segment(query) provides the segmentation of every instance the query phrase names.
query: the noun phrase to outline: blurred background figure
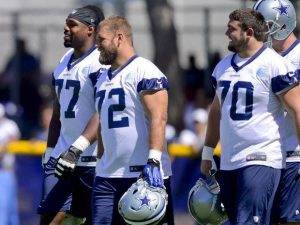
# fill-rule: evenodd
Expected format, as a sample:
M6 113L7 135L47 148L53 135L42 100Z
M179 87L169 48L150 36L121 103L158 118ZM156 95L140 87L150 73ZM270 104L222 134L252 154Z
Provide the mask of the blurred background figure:
M178 142L182 144L188 145L192 146L195 151L200 151L204 145L204 141L206 132L206 128L208 116L207 110L202 108L198 108L193 111L191 115L193 123L193 130L186 129L181 132L179 138Z
M16 123L12 120L6 118L5 113L5 108L1 103L0 105L0 159L0 220L0 225L19 225L19 220L17 198L17 185L15 176L14 171L14 163L15 159L13 155L7 153L6 145L13 141L18 140L20 136L20 132L18 127Z
M183 74L183 78L184 88L185 98L187 102L193 102L195 99L197 90L201 90L204 91L205 81L206 77L205 79L206 74L204 69L200 68L196 65L196 57L193 53L188 56L188 68L184 70Z
M38 59L31 53L27 50L26 45L26 41L23 39L16 39L16 48L14 53L9 59L6 64L5 68L0 77L0 101L11 101L21 106L22 110L21 118L21 130L22 138L29 138L33 129L37 127L39 115L39 109L42 103L42 97L39 90L40 78L41 73L40 70L40 63Z

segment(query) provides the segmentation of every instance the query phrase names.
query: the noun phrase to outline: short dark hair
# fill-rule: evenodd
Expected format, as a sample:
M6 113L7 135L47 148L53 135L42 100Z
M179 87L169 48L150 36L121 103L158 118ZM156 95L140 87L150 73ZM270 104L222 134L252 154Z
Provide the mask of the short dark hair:
M263 43L266 39L267 25L263 16L260 12L250 9L238 9L229 14L229 19L232 20L239 21L242 30L245 31L250 28L254 29L254 37L259 41L263 41Z

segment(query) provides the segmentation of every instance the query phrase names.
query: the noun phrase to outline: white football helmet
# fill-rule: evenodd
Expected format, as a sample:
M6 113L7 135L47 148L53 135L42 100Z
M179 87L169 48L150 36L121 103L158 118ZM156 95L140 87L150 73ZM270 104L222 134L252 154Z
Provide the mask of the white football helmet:
M137 182L133 183L131 187L124 193L119 202L118 206L118 210L121 216L122 216L126 223L135 225L148 224L156 224L162 219L165 214L168 201L168 196L164 188L150 187L146 181L140 178Z
M195 220L202 225L217 225L221 224L226 221L227 217L223 206L220 201L220 187L214 177L205 180L201 178L197 181L193 188L190 190L188 198L188 208L190 213Z
M271 38L271 37L277 40L283 40L287 38L293 31L296 27L296 14L295 9L292 3L288 0L258 0L253 7L253 9L259 11L263 15L268 26L268 37Z

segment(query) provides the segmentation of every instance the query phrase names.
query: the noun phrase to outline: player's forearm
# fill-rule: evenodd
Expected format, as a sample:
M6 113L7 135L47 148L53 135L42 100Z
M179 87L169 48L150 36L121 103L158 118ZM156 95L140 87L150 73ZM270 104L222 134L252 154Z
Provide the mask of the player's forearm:
M293 117L296 130L298 136L299 144L300 142L300 102L299 98L300 94L300 86L298 85L294 87L281 95L280 98L283 102L288 111L289 114Z
M61 128L60 115L60 105L56 95L54 95L53 110L52 115L49 126L48 132L47 147L54 148L58 140L60 133Z
M59 118L53 114L49 125L49 129L47 143L47 147L49 147L54 148L58 140L60 132L61 126L61 124Z
M150 124L149 143L149 148L152 149L162 150L164 149L165 137L165 129L167 121L167 117L166 115L162 115L159 117L157 117L150 120Z
M99 124L99 128L97 134L97 158L99 158L99 160L102 156L104 152L104 148L101 134L101 124Z
M219 141L220 135L220 108L218 103L216 97L215 97L214 101L210 109L208 117L208 122L206 136L204 145L210 147L215 148Z
M142 100L144 104L145 110L145 112L149 120L149 148L152 149L156 149L162 151L164 147L165 137L165 129L167 121L168 96L168 94L166 90L160 90L162 91L144 93L142 96Z
M82 134L90 143L94 143L97 139L98 138L97 135L99 127L99 117L98 113L95 113L90 119L85 129Z
M219 141L219 123L218 125L217 121L211 121L213 122L208 122L207 131L204 145L207 146L214 148L218 143Z
M300 112L293 112L293 114L295 125L296 130L298 138L298 142L300 145Z

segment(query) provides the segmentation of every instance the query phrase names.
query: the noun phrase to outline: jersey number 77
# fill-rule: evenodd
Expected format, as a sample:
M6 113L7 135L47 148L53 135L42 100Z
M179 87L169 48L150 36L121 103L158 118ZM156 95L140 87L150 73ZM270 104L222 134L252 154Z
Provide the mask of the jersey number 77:
M75 111L73 110L77 102L79 97L80 85L80 81L76 80L66 80L64 89L68 89L73 88L73 94L71 99L68 105L67 109L64 113L65 118L75 118ZM57 93L59 99L60 97L61 91L63 87L64 83L64 80L62 79L56 79L55 82L55 86L57 86Z

